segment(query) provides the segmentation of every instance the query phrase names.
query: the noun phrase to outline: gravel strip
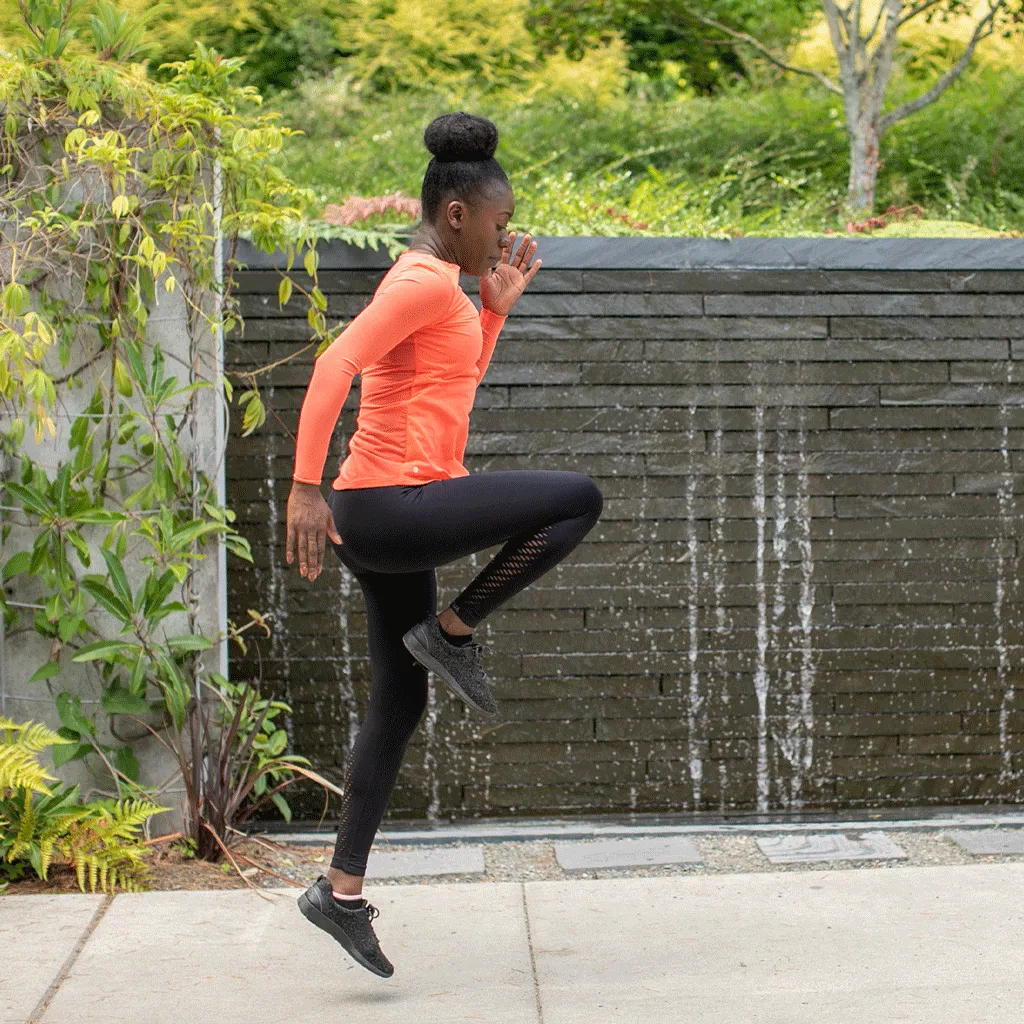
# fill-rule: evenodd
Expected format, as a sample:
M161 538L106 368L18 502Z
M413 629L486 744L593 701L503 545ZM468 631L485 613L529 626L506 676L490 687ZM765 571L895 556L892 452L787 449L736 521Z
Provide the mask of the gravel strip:
M482 845L485 868L484 874L456 874L367 880L368 889L389 885L539 881L590 878L663 877L682 875L798 871L826 871L1024 861L1024 854L973 855L937 830L886 830L886 835L908 854L906 858L773 864L761 852L752 833L689 834L703 858L703 864L659 865L612 868L566 873L556 861L553 840L510 840L492 843L392 844L380 835L376 849L382 852L437 849L442 845L452 848L468 845ZM241 889L250 884L261 887L280 887L290 881L304 889L328 868L334 844L286 844L252 841L233 847L246 878L240 878L226 861L218 865L185 858L170 849L157 849L153 860L153 888L160 890ZM8 895L79 890L73 870L55 864L46 883L32 875L10 884ZM260 869L260 865L270 868L276 876Z
M560 880L581 878L664 877L679 875L829 870L848 870L1024 861L1024 855L1016 854L975 856L959 847L952 839L934 832L914 831L887 831L886 835L909 855L901 859L872 859L773 864L760 850L753 835L696 835L692 837L705 863L698 865L648 865L631 868L612 868L579 872L565 872L556 862L552 841L513 841L484 844L485 875L418 876L406 878L368 881L366 885L409 884L433 884L455 882ZM437 846L404 846L400 849L429 849Z

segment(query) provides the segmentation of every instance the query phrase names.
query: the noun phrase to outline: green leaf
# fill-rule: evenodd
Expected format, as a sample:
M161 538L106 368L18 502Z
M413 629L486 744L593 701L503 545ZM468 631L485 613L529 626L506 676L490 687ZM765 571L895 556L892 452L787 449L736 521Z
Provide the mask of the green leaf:
M87 543L83 537L74 529L68 528L65 535L70 543L74 546L79 555L81 563L87 568L90 566L91 556Z
M308 248L304 258L304 267L307 273L311 278L315 277L318 261L318 255L315 248Z
M151 576L147 582L147 592L143 607L144 614L148 617L158 608L174 587L175 579L175 574L167 569L159 579Z
M184 722L186 706L191 696L187 685L173 661L165 656L159 656L159 663L164 673L164 678L161 683L166 703L177 729L182 729Z
M26 508L42 516L53 515L53 509L47 502L45 497L32 490L13 481L7 481L5 485L8 493L18 498Z
M29 683L40 682L53 677L61 672L61 666L59 662L53 661L48 661L38 668L28 680Z
M31 553L27 551L21 551L14 555L4 563L2 577L5 582L14 576L29 569L31 562Z
M83 579L81 586L88 593L101 605L117 618L126 623L130 621L132 616L132 610L127 607L103 584L91 579Z
M272 757L276 757L283 753L287 745L287 734L285 730L279 729L274 732L269 738L266 747L266 753Z
M138 760L134 752L130 746L125 745L116 750L114 762L117 769L134 782L138 781L139 768L140 768Z
M58 630L58 637L62 643L67 644L84 625L84 617L78 613L61 616L57 624Z
M165 641L168 648L175 652L207 650L213 646L213 643L206 637L199 634L188 634L169 638Z
M64 691L56 697L56 708L61 721L65 728L80 735L91 735L96 733L96 727L82 712L79 698Z
M286 276L281 279L278 290L279 305L282 307L287 304L292 294L293 287L292 280Z
M127 609L133 608L133 597L123 568L119 558L104 546L101 551L108 568L115 591Z
M139 644L127 641L111 640L99 640L84 646L72 657L71 661L80 662L110 657L117 654L124 654L129 656L142 654L143 648Z
M250 393L250 397L247 402L243 416L243 436L247 435L265 422L266 418L266 414L264 406L259 396L255 393Z
M133 385L132 380L122 361L117 359L114 364L114 374L115 384L118 392L126 397L130 397L133 393Z
M150 710L149 705L143 697L116 685L104 692L101 703L103 708L109 714L129 714L140 715L145 714Z
M112 525L126 521L130 518L123 513L105 510L100 508L95 508L76 513L73 517L74 521L82 524L101 525Z
M145 687L147 661L141 650L133 665L131 674L129 680L129 688L134 693L139 693L143 691Z
M290 823L292 819L290 807L282 794L280 792L272 794L271 799L282 815L286 822Z
M92 748L91 744L85 743L74 743L57 745L52 748L51 755L55 766L59 767L71 761L80 759L92 752Z

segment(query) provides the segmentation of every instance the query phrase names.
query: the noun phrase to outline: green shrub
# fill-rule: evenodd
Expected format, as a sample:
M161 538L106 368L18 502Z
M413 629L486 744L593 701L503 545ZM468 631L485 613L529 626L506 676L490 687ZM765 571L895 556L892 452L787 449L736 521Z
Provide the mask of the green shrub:
M81 889L112 891L117 887L130 891L147 886L146 848L138 831L149 817L167 809L147 800L99 800L81 804L77 787L58 784L50 789L45 782L54 781L38 761L38 754L47 747L72 742L37 723L18 723L0 716L0 881L3 885L22 876L30 869L45 881L52 862L73 866Z
M815 233L843 227L838 217L846 188L848 154L841 109L835 97L815 86L797 83L765 92L740 87L717 97L640 101L626 96L596 99L550 95L522 98L498 94L468 99L463 108L493 118L502 133L497 155L510 175L518 199L513 227L551 234L772 234ZM1024 76L988 67L964 79L935 104L892 129L879 182L878 209L919 203L931 219L970 221L994 229L1024 229L1024 138L1015 128L1024 116ZM397 190L417 197L428 155L422 143L422 130L432 118L453 108L447 95L426 92L395 97L364 95L347 78L336 76L307 84L275 105L288 122L306 133L291 139L280 157L284 169L313 190L319 202L342 202L351 195L383 195Z
M310 347L330 344L326 300L316 285L316 231L307 218L313 196L286 177L271 159L290 133L259 111L260 96L237 82L240 65L200 45L193 56L169 69L170 80L155 80L136 60L140 25L101 2L88 38L71 35L75 0L30 0L23 43L14 53L0 45L0 218L12 228L6 233L8 278L0 288L0 392L9 413L0 432L0 448L12 461L4 493L22 512L34 535L3 561L0 574L7 585L31 587L38 596L30 623L48 655L26 681L51 687L67 744L54 750L56 764L87 757L109 772L111 799L143 795L132 740L102 743L104 715L134 720L177 758L187 793L184 818L201 855L217 858L253 799L273 799L293 777L320 778L279 750L281 730L260 731L284 706L266 704L251 687L232 687L202 661L215 642L198 630L198 566L222 542L231 556L252 560L248 543L233 525L234 511L218 503L194 437L200 389L216 389L207 401L235 401L233 380L205 377L201 347L209 329L237 327L230 296L232 255L242 234L266 251L285 250L280 296L288 302L297 252L313 287L295 286L296 301L306 309ZM131 873L134 864L104 859L141 811L140 804L113 803L70 824L79 870ZM58 376L52 356L66 368L108 365L111 387L99 382L75 401L65 457L53 470L22 443L29 428L37 445L56 434L53 410L68 393L85 385L76 369ZM160 293L181 290L189 358L179 365L147 330ZM68 801L41 804L34 798L7 805L7 821L18 819L19 848L50 831L46 818L64 813ZM260 367L233 376L245 389L237 397L243 436L251 435L265 420ZM256 609L217 639L245 646L245 631L270 628ZM86 706L59 679L69 664L80 670L74 685L91 686L98 699ZM397 241L357 229L335 228L332 233L363 245ZM26 613L0 589L4 625L14 630ZM209 705L223 708L244 737L231 744ZM230 787L231 805L206 798L216 786ZM205 765L214 759L225 771L208 786ZM228 260L227 282L219 280L220 237ZM254 706L268 715L247 732Z

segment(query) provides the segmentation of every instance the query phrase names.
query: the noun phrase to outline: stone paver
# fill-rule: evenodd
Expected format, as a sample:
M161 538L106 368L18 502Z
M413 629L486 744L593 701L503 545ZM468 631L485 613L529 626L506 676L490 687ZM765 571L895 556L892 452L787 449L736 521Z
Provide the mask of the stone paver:
M1024 829L998 829L981 831L951 830L941 833L956 841L961 847L974 854L982 855L989 854L1024 854Z
M371 850L367 863L366 879L425 876L438 876L456 874L482 874L486 870L482 846L459 847L388 852Z
M0 1024L23 1024L56 978L79 938L84 933L104 899L102 895L55 894L12 897L0 896Z
M907 853L881 831L856 834L828 833L804 835L787 835L757 838L755 843L772 863L810 862L871 859L886 859L907 858Z
M565 871L574 871L659 864L701 863L701 856L692 840L685 837L675 837L562 842L554 844L555 854L558 863Z
M318 1024L335 1021L356 1024L448 1024L475 1019L493 1024L535 1024L536 1006L521 887L516 884L465 884L388 886L372 891L371 900L382 912L374 925L385 951L397 965L393 979L379 979L350 960L333 939L307 922L296 908L296 889L273 890L270 902L249 891L161 892L119 895L98 924L42 1020L42 1024L170 1024L214 1021L220 1024Z
M1024 863L947 867L895 867L849 871L805 871L736 875L703 875L526 883L526 892L544 1024L634 1024L638 1021L674 1024L862 1024L866 1021L929 1024L1019 1024L1024 995L1024 902L1007 897L1024 886Z

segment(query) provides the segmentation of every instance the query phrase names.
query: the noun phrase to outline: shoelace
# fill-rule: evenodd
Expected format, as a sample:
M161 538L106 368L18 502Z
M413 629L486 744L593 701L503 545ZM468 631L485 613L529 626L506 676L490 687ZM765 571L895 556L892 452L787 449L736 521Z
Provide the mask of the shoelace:
M376 907L368 903L367 902L364 908L367 912L368 919L371 923L375 918L379 916L379 912Z

